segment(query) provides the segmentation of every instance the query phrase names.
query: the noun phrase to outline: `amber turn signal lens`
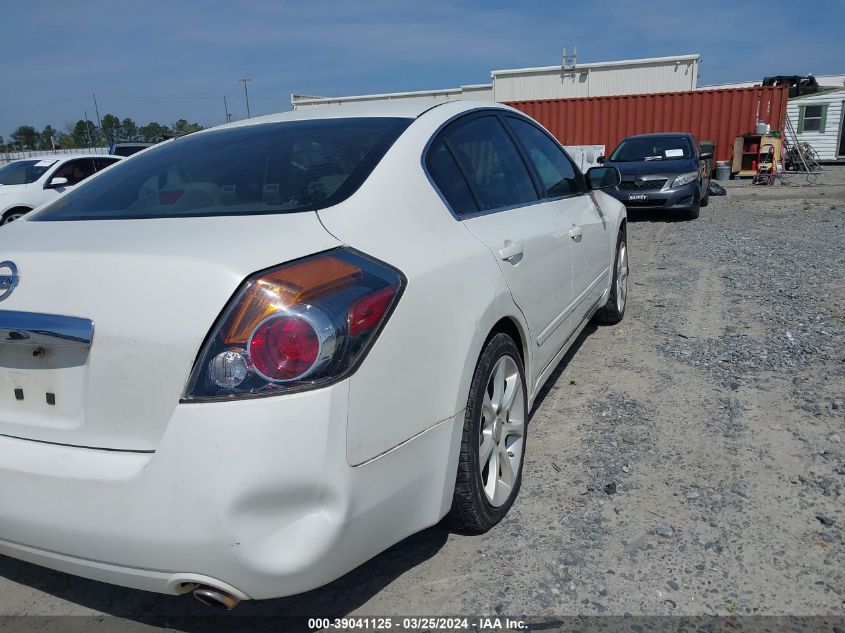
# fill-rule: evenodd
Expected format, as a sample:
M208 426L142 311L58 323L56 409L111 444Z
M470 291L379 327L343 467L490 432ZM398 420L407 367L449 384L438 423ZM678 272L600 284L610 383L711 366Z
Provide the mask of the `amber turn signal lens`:
M239 307L227 321L222 330L224 344L229 345L242 345L246 343L254 329L265 319L277 311L287 309L294 305L328 295L355 284L363 277L363 272L359 267L328 255L272 271L255 281L242 298Z

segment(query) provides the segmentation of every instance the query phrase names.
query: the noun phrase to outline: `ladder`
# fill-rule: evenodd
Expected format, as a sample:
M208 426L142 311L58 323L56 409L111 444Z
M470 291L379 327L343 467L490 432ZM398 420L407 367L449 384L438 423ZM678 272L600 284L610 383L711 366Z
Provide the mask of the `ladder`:
M797 167L795 171L805 173L808 183L814 183L817 179L821 168L812 151L812 148L799 141L797 133L788 116L785 116L785 128L784 143L785 147L784 156L784 168L781 172L781 181L785 183L785 176L786 158L790 157L793 165Z

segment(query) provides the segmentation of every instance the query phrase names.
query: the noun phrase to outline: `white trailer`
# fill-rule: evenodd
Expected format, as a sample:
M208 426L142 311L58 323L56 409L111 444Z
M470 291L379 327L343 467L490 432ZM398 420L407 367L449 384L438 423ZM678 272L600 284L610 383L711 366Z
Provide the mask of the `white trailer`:
M818 155L818 159L823 162L845 161L845 126L842 121L845 110L845 89L838 89L790 99L787 106L787 115L799 142L805 142L812 146Z

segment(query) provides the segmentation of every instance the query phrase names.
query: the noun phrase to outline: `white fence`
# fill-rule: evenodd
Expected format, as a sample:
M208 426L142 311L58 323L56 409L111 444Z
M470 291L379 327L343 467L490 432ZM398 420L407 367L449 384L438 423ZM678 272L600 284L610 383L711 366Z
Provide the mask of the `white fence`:
M578 146L564 146L568 153L578 166L581 171L585 172L591 167L598 165L597 159L605 153L605 145L580 145Z
M12 161L22 159L46 156L86 153L101 154L108 154L108 147L99 147L95 148L64 149L46 150L24 151L0 152L0 165L4 165Z

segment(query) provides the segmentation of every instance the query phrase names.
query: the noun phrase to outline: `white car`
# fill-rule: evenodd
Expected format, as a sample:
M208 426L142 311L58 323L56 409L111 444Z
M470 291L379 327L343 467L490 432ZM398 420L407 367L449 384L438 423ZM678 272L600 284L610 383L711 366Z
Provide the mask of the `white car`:
M194 594L206 603L230 608L240 600L293 595L326 584L402 539L445 518L460 532L483 533L505 516L520 488L529 409L540 388L590 318L616 324L625 312L628 270L625 207L599 189L619 183L615 167L597 167L582 176L557 141L533 120L506 106L462 101L425 108L411 104L315 108L245 121L175 139L124 161L0 233L0 553L89 578L157 592Z
M121 160L122 156L111 156L92 154L67 154L31 158L16 160L0 167L0 225L5 225L19 218L33 209L50 201L92 175Z

